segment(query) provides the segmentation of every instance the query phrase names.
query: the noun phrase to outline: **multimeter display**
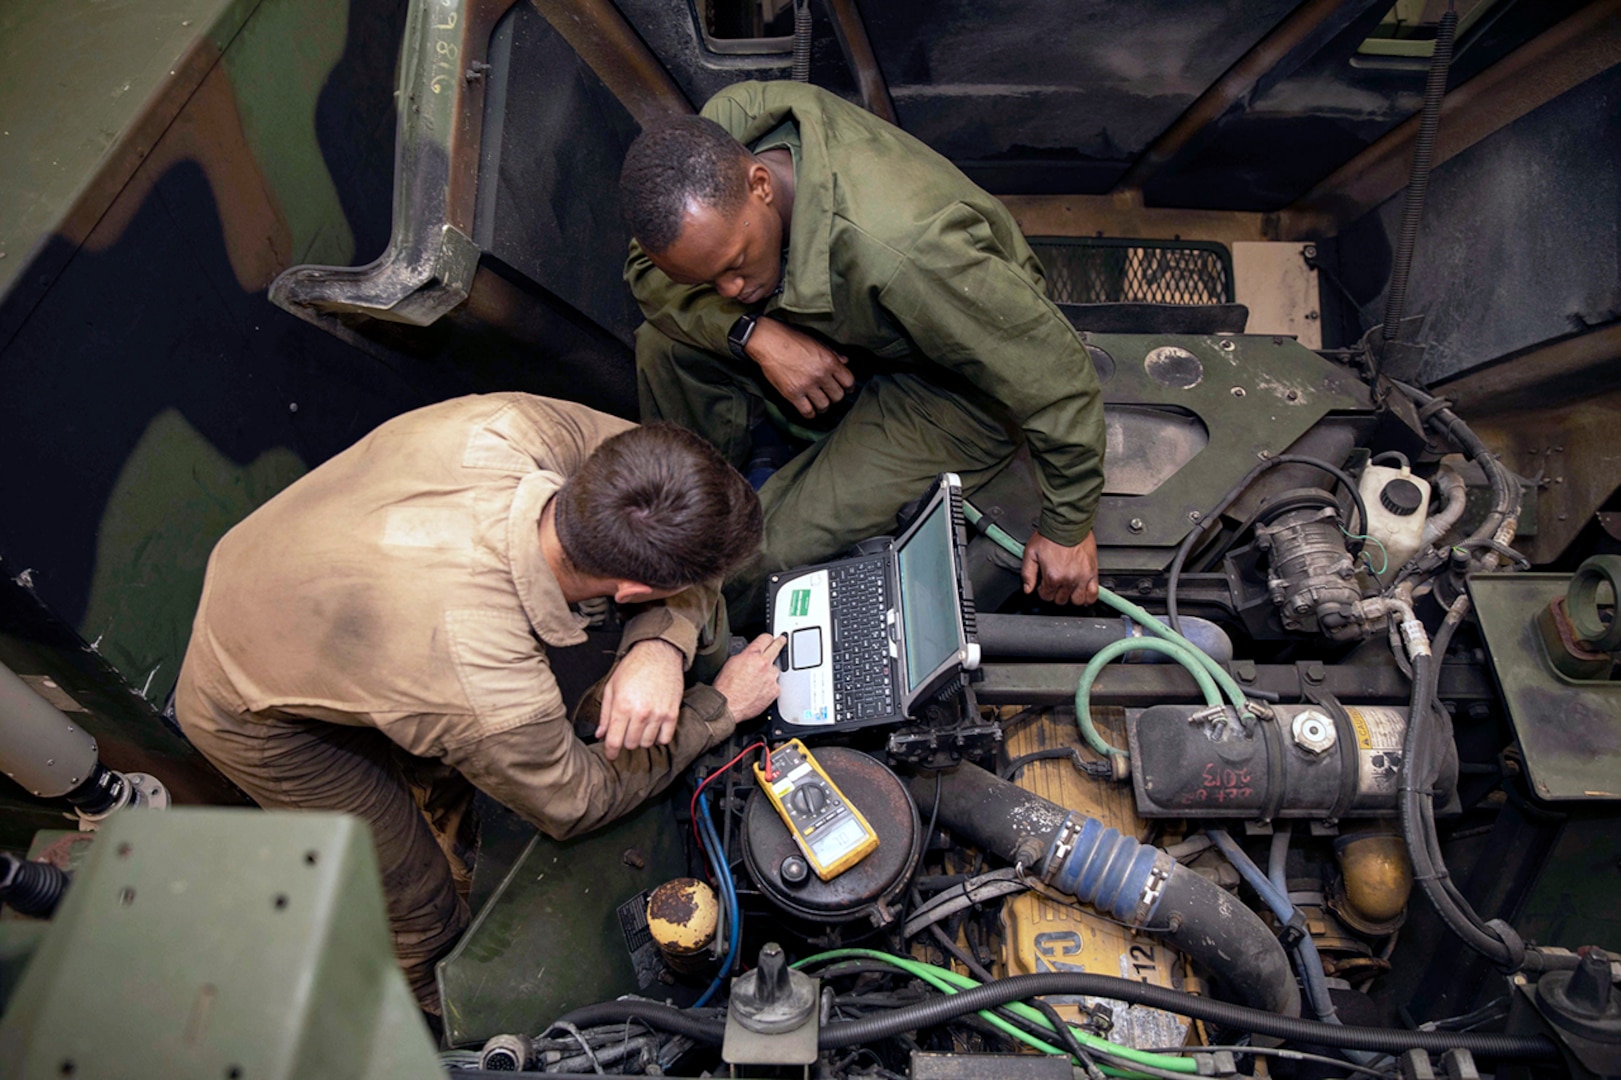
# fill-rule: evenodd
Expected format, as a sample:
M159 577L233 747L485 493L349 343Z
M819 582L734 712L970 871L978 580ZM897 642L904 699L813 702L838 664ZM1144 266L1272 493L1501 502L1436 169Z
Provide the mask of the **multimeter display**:
M771 751L772 775L770 779L759 765L754 766L755 776L820 879L827 881L855 865L878 847L878 837L864 818L847 800L799 740L794 739Z

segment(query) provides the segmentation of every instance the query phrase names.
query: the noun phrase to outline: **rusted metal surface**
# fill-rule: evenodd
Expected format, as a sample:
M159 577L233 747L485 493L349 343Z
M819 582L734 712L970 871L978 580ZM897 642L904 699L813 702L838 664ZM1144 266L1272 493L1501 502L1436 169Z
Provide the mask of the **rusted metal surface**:
M669 116L688 115L695 110L660 62L609 0L529 0L612 92L643 128Z
M1434 162L1441 164L1557 96L1621 62L1621 0L1600 0L1566 19L1447 95L1443 101ZM1399 192L1407 183L1412 150L1419 128L1419 117L1414 115L1328 176L1282 213L1288 235L1332 234Z
M828 0L829 13L841 51L856 81L866 108L875 115L891 123L899 123L886 81L880 69L858 7L857 0Z
M649 897L646 914L649 932L657 949L672 969L695 974L705 966L708 948L717 931L719 906L714 892L706 883L690 878L679 878L660 885Z
M1117 183L1115 188L1139 190L1233 106L1248 97L1267 76L1287 74L1282 69L1319 47L1328 35L1342 28L1373 4L1371 0L1306 0L1243 56L1195 100L1173 124L1147 147Z

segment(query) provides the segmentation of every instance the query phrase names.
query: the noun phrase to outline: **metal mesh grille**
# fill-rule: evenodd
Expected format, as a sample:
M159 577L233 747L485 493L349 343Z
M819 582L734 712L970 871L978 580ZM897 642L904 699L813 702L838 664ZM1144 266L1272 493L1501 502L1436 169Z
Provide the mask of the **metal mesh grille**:
M1107 239L1031 238L1030 243L1046 271L1049 298L1058 303L1149 303L1191 305L1232 303L1232 279L1230 255L1221 244L1178 241L1169 242Z

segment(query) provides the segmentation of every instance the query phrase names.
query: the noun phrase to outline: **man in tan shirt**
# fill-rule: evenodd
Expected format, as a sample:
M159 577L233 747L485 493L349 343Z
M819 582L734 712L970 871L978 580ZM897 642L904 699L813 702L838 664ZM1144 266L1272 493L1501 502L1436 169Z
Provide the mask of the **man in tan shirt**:
M450 865L409 792L402 766L422 758L442 762L555 838L572 836L613 820L668 785L689 763L775 699L778 643L763 635L724 665L711 686L684 687L684 675L717 608L717 582L758 547L760 505L745 481L702 439L670 424L641 428L575 404L515 393L460 398L398 416L290 486L227 533L212 554L175 700L179 722L196 747L264 807L350 811L372 824L398 956L423 1007L438 1011L432 967L466 927L469 910L454 888ZM578 739L546 652L585 641L584 619L569 606L597 596L646 607L626 623L617 664L600 688L599 743Z

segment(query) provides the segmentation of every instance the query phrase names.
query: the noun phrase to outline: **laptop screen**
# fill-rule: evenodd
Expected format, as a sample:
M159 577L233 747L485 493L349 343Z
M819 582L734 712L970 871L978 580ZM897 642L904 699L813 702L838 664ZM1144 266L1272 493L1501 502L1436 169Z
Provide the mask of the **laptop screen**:
M915 692L931 673L957 654L961 646L958 629L957 588L953 558L953 541L949 499L940 498L897 551L900 581L902 622L909 693Z

